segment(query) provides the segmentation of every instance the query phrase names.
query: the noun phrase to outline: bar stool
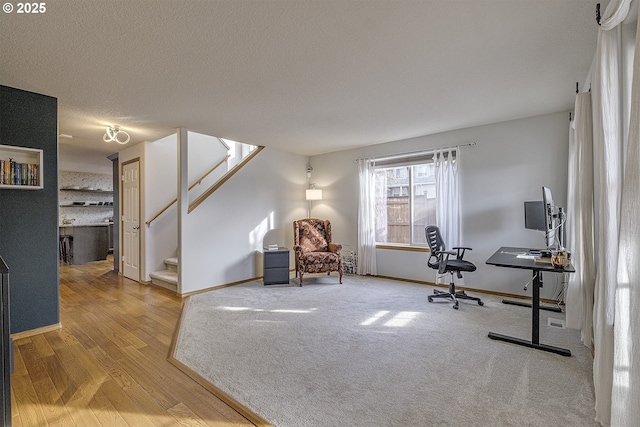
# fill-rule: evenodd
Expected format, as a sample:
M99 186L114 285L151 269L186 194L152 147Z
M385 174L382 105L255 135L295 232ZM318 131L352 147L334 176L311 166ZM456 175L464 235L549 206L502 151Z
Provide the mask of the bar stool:
M60 235L60 259L64 262L68 264L72 264L73 254L73 236L69 235Z
M60 235L59 238L59 259L63 261L64 261L65 257L65 250L64 243L66 236L62 235Z

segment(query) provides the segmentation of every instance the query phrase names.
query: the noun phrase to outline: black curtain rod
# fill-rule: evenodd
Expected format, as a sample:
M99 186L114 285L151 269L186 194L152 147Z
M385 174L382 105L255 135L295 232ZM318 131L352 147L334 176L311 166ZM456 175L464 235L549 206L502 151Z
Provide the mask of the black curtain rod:
M359 158L353 159L353 161L364 160L368 159L376 161L396 159L417 155L424 154L430 154L440 150L447 150L449 149L456 150L459 148L467 146L475 146L478 144L474 141L469 143L456 145L456 146L443 147L409 152L401 153L393 155L386 155L378 156L370 158Z

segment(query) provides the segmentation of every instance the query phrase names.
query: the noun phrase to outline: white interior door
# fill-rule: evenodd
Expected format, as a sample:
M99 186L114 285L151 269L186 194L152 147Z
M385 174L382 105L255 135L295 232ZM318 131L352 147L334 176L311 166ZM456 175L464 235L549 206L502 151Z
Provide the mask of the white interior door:
M139 265L140 257L140 207L139 184L139 174L140 166L139 161L135 161L123 165L123 193L122 214L123 245L122 249L123 269L123 275L128 278L138 281L140 280L140 269Z

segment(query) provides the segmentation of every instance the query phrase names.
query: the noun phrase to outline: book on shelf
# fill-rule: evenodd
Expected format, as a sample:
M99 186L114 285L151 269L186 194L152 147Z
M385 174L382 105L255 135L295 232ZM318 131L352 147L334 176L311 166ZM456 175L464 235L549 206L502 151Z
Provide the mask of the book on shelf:
M0 184L7 185L16 185L35 186L39 185L38 179L39 177L37 164L19 163L10 158L7 160L0 160Z
M7 160L5 161L4 162L4 171L5 171L4 175L3 184L10 184L11 182L11 160Z
M278 250L279 249L279 245L277 244L268 244L270 245L266 246L266 249L270 251Z

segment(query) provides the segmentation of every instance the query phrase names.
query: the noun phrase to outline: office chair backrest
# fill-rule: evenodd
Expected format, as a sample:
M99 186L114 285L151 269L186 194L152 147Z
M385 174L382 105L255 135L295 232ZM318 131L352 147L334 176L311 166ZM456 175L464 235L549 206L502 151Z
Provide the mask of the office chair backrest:
M438 227L434 225L428 225L425 229L426 238L431 252L430 256L428 260L428 266L433 269L439 269L440 265L440 258L437 253L441 251L445 251L446 249L444 242L442 238Z

